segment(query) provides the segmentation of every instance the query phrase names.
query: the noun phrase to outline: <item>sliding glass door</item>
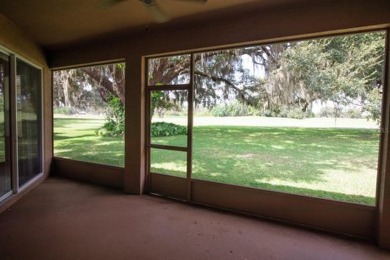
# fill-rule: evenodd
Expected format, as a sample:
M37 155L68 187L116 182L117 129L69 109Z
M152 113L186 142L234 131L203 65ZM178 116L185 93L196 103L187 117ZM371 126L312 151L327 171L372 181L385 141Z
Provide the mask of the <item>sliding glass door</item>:
M43 173L42 128L42 70L18 58L12 54L5 54L0 51L0 202L13 194L18 192Z
M0 53L0 198L1 198L12 192L12 181L10 157L10 143L9 104L9 80L10 72L9 70L10 66L9 57Z
M17 134L18 140L17 144L18 158L18 164L17 162L18 171L19 187L25 184L36 176L42 173L42 132L41 113L42 109L41 96L41 70L36 68L25 62L17 59L16 64L16 71L17 75L16 80L16 108Z

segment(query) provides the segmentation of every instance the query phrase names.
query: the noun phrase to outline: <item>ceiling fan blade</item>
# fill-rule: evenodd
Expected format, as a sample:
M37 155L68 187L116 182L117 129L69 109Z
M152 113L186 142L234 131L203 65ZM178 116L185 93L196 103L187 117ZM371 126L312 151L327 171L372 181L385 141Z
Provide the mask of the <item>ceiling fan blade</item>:
M158 23L163 23L169 21L170 19L162 10L156 3L154 3L147 6L147 7L151 14L154 20Z
M148 9L152 16L154 20L158 23L162 23L166 22L170 20L169 18L163 11L160 7L155 1L156 0L140 0L146 7Z

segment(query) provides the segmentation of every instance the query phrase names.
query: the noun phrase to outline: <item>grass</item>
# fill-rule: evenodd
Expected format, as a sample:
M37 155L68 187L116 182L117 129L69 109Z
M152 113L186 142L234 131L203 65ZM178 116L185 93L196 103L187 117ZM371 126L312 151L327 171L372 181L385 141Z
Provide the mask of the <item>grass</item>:
M100 128L104 124L104 120L100 119L87 119L65 118L58 118L54 120L54 155L58 157L74 159L75 160L124 167L124 143L122 138L108 137L100 137L95 134L95 130Z
M333 129L265 127L213 126L194 127L193 178L256 188L267 189L363 204L374 205L375 201L375 195L379 134L378 130L372 129ZM79 160L123 166L123 139L99 137L94 134L94 130L103 124L103 120L89 119L56 119L55 124L55 155ZM151 162L153 172L183 177L186 177L186 153L182 152L152 149ZM165 144L179 146L186 146L186 136L153 138L152 143Z
M193 178L256 188L268 189L351 202L373 205L375 193L379 135L378 130L344 129L277 128L255 127L220 127L214 126L212 127L198 127L194 129ZM185 169L185 160L172 153L168 154L161 150L156 149L153 153L161 153L152 157L153 171L179 176L185 176L185 171L178 172L177 169ZM175 137L154 139L154 143L174 143Z

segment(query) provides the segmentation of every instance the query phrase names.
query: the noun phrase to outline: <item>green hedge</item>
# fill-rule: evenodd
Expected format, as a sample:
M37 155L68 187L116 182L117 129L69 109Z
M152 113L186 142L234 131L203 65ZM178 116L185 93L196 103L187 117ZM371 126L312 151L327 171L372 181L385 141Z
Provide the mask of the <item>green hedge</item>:
M186 135L187 133L187 128L183 126L177 125L172 123L160 122L155 122L151 124L151 136L154 137L172 136L179 135Z

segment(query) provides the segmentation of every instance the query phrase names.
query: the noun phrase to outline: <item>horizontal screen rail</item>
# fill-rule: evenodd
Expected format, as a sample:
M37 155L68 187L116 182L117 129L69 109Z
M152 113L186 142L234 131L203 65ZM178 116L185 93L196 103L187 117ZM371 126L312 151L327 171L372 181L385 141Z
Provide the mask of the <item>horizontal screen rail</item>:
M181 147L173 146L163 145L152 144L148 145L148 147L158 149L169 150L174 151L178 151L187 152L188 150L188 148L186 147Z
M148 86L148 90L156 91L161 90L186 90L190 89L190 85L188 84L180 84L178 85L164 85L152 86Z

